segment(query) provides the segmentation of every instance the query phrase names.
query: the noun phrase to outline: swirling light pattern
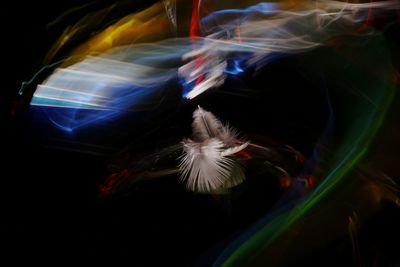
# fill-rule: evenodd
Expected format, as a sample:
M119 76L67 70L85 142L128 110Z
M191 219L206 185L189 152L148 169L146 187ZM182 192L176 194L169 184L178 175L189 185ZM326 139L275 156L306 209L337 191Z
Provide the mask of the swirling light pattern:
M328 118L321 135L308 156L285 144L252 140L224 158L226 163L238 158L244 170L240 175L240 183L245 180L242 176L259 168L279 180L285 191L280 201L263 217L227 244L214 261L213 266L287 266L313 249L349 232L352 237L358 222L366 219L384 200L399 204L393 179L367 167L368 153L396 92L396 72L391 62L389 49L383 34L373 26L373 16L400 9L399 1L385 1L362 3L351 3L336 1L287 1L272 2L246 1L238 2L193 0L191 9L187 2L167 0L155 4L142 11L128 15L107 27L70 52L55 71L36 88L30 105L44 109L49 120L60 129L68 132L83 131L99 122L108 123L122 114L157 110L170 91L179 91L181 98L173 100L183 105L203 101L202 96L246 75L254 77L263 73L270 62L291 55L302 55L301 66L304 77L315 77L315 72L326 82ZM174 138L174 142L157 151L141 151L140 158L129 163L127 167L113 173L99 189L103 196L112 195L129 188L142 181L179 174L178 159L185 154L184 173L189 174L193 165L196 173L211 173L203 163L214 159L216 166L222 149L235 147L218 141L215 135L209 134L194 146L181 136ZM84 28L93 26L106 9L90 15L67 29L45 58L48 64L58 56L68 42L83 32ZM203 193L229 194L229 188L240 184L234 181L225 181L232 174L225 167L223 183L216 173L212 185L196 184L196 174L190 187ZM214 188L217 180L222 184L230 184L228 188ZM324 225L338 222L325 234ZM257 102L248 90L241 94ZM225 88L223 94L236 93ZM223 190L218 193L208 188ZM248 132L249 139L256 136ZM357 188L357 193L347 188ZM206 122L202 128L210 127ZM195 160L203 164L193 164Z
M125 111L135 107L136 103L141 102L144 94L152 95L173 79L179 79L183 88L183 98L192 99L211 88L221 86L228 75L236 75L251 67L260 68L278 54L299 53L323 45L329 40L340 34L351 33L363 26L362 22L368 18L368 9L397 8L398 2L382 2L367 4L352 4L330 1L326 2L322 1L316 9L307 9L308 5L301 6L294 10L281 10L279 3L259 3L244 9L226 9L213 12L197 21L204 36L197 36L191 27L191 36L179 38L167 38L169 34L168 16L161 2L154 5L144 11L127 16L93 37L86 43L73 51L66 61L43 84L39 85L32 99L32 105L59 107L65 108L53 113L53 109L49 111L50 119L63 128L71 130L94 121L94 116L101 119L113 116L114 112L104 115L103 110ZM86 20L67 31L62 39L50 53L49 57L57 51ZM75 111L70 113L69 108L97 110L97 114L92 112L77 121ZM60 120L59 112L64 113ZM93 20L99 15L94 13ZM154 43L147 42L162 40Z

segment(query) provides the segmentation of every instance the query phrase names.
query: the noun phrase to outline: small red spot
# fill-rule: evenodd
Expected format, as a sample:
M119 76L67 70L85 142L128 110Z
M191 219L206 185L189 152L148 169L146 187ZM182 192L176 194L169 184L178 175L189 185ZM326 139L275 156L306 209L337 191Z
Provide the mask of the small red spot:
M287 189L291 187L292 185L292 179L291 181L290 177L285 176L286 177L282 177L280 180L280 187L284 189Z
M310 175L311 176L307 176L306 179L307 183L309 188L313 188L315 186L316 182L316 181L315 177Z
M114 173L110 175L107 179L104 184L102 184L99 188L99 192L102 194L106 194L111 192L119 178L123 176L127 175L128 171L127 169L122 170L124 171Z
M250 160L252 157L250 154L243 150L242 150L238 152L238 155L242 156L245 160Z
M305 175L307 176L303 176L299 177L299 180L303 181L305 184L307 190L308 188L308 190L313 188L316 184L316 180L314 176L310 175Z

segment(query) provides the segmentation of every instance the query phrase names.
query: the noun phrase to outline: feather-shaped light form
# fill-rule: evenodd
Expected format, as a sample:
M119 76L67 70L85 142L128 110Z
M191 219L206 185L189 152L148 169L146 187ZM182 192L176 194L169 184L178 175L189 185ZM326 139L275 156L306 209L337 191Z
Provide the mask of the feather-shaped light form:
M193 135L192 139L185 139L183 142L183 154L180 160L181 179L186 183L187 187L190 191L206 193L220 191L237 185L243 182L245 177L242 169L235 155L237 153L247 147L248 143L242 143L238 141L236 133L229 127L223 124L210 112L206 111L200 107L193 113L193 124L192 122Z

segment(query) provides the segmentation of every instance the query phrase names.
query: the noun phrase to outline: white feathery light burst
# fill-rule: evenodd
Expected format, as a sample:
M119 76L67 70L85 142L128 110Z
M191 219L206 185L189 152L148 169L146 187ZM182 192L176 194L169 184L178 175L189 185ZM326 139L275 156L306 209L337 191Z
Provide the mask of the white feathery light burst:
M200 107L193 113L193 124L192 122L193 135L192 139L187 139L183 140L183 154L180 161L181 180L185 182L187 187L190 191L206 193L219 191L233 187L243 182L245 178L244 173L235 154L247 147L249 143L245 143L238 141L237 136L234 131L227 126L222 124L211 112L206 111Z

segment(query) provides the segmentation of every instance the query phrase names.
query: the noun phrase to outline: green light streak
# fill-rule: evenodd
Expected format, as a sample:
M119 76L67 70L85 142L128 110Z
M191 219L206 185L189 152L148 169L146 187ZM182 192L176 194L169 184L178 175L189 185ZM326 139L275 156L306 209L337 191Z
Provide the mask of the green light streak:
M376 84L372 93L381 92L383 97L376 97L380 103L374 106L368 117L359 119L351 128L359 137L355 140L348 137L345 142L340 147L337 154L342 159L328 173L321 184L304 200L291 210L276 217L248 239L239 247L220 265L224 267L243 266L248 266L251 261L264 250L285 233L295 224L299 222L303 217L320 203L322 199L331 196L334 190L340 183L344 181L348 174L363 158L367 153L370 145L383 123L387 111L394 97L396 90L396 86L389 84L391 77L389 74L377 88ZM386 73L394 73L390 66ZM366 80L365 88L372 87Z

